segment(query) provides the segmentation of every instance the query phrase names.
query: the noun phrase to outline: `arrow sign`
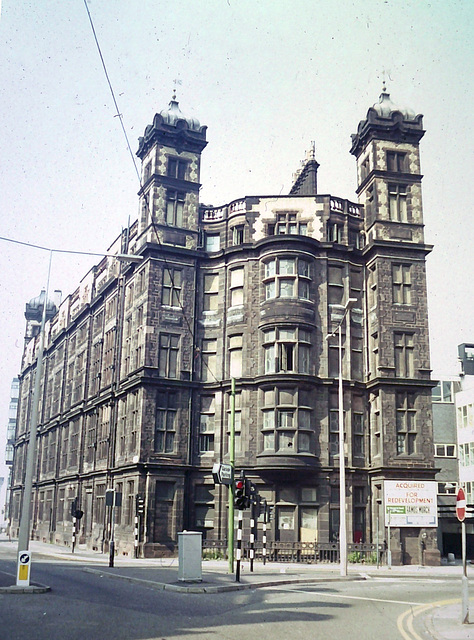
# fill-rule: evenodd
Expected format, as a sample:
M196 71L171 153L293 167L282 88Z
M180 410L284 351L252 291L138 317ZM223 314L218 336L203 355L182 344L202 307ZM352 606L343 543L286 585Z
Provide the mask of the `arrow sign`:
M463 488L459 488L457 495L456 502L456 515L459 521L462 522L464 521L466 513L466 502L465 493Z
M16 586L29 586L30 582L30 573L31 555L28 550L18 551L17 575L16 578Z
M233 481L233 470L232 465L228 464L220 463L214 463L212 471L215 484L220 484L231 485Z

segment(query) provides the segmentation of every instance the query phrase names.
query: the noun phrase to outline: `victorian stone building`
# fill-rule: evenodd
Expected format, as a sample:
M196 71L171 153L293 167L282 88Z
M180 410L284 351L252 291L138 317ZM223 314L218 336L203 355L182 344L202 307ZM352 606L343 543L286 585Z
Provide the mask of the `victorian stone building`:
M343 395L349 542L375 542L377 522L383 540L382 487L384 479L434 479L425 258L431 248L424 243L419 142L423 135L422 117L395 105L385 90L353 134L351 152L357 161L357 203L318 192L315 152L311 150L287 196L251 196L214 208L199 203L201 153L206 145L206 127L182 114L175 99L146 128L138 149L142 170L138 220L117 239L110 252L138 255L141 261L129 264L109 256L83 278L78 289L61 303L47 325L46 361L38 438L38 459L34 488L32 535L39 539L70 545L72 534L71 506L79 507L84 514L78 525L79 542L103 551L110 537L110 508L106 506L106 491L114 488L123 498L116 510L115 540L119 553L133 554L137 495L144 501L139 523L139 553L148 556L174 550L179 530L200 530L209 541L226 539L228 489L213 482L212 463L228 460L231 380L236 379L235 414L236 469L244 469L274 510L270 536L271 540L336 542L339 525L338 342L331 334L342 321ZM12 486L12 534L18 525L38 331L29 325L21 373L20 405ZM409 561L418 549L421 529L392 529L393 562ZM436 561L436 528L427 532L427 558ZM343 321L348 299L355 299Z

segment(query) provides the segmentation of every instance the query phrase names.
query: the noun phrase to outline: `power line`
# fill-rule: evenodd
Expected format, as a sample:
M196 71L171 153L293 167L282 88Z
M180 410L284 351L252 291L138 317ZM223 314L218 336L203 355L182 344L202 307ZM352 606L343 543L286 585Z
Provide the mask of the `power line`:
M84 2L91 26L93 34L97 47L104 71L109 87L116 110L116 117L119 118L122 130L126 140L128 149L137 174L138 179L140 180L140 176L131 147L129 140L123 121L123 116L120 112L113 88L110 80L106 66L98 40L92 19L86 0Z
M102 257L106 257L108 254L83 251L70 250L56 249L22 241L10 238L0 236L0 240L24 246L54 253L60 253L82 255L95 256Z
M143 190L143 184L127 134L124 126L122 113L121 115L112 85L98 39L94 26L91 14L87 4L87 0L83 0L85 5L96 44L105 74L113 100L116 110L116 117L119 118L121 126L140 186L140 190ZM159 247L163 250L163 246L154 222L152 213L149 206L147 195L143 191L143 197L145 204L146 211L151 221L151 225ZM187 328L192 339L194 342L194 332L190 325L189 321L184 309L179 292L177 292L177 300ZM175 287L172 269L169 264L165 252L162 257L165 267L168 271L174 291ZM217 383L218 381L214 374L205 362L206 366Z

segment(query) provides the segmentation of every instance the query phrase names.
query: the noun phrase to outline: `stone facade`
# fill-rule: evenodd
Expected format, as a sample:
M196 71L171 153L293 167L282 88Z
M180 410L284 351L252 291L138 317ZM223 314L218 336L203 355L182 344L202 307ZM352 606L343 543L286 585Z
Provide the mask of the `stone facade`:
M285 542L336 542L339 524L338 343L334 331L341 325L348 529L350 542L374 542L384 478L434 479L425 258L431 248L424 244L418 143L423 134L421 117L374 106L353 137L352 153L357 157L359 204L316 192L318 165L313 152L298 173L290 196L247 197L219 207L199 206L200 155L206 145L206 127L182 115L174 98L168 110L157 114L140 141L138 155L142 161L139 218L115 243L111 253L137 254L142 260L128 265L108 256L94 268L48 322L46 359L34 494L33 537L70 545L73 527L71 505L85 513L76 525L80 543L105 551L111 532L111 508L106 505L106 489L115 489L123 499L115 514L115 542L119 553L134 554L135 529L138 525L138 552L148 556L174 552L179 530L196 528L209 540L226 539L228 488L213 483L212 464L229 460L231 379L236 379L235 414L236 469L244 469L275 512L268 538ZM18 524L25 447L37 338L28 338L23 359L11 507L13 534ZM411 563L421 530L392 529L394 561ZM426 536L428 561L436 561L436 540ZM137 496L145 503L136 526ZM347 300L354 302L345 318Z

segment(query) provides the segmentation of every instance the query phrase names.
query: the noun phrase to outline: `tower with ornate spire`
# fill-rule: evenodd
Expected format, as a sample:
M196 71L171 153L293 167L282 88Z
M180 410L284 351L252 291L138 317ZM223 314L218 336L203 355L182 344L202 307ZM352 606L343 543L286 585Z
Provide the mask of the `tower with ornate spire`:
M198 199L200 186L200 167L201 153L207 144L206 137L207 127L201 125L197 119L186 116L181 112L175 90L168 107L156 114L151 125L146 127L143 137L139 138L138 156L142 162L141 187L139 194L140 205L137 247L147 243L156 243L158 238L160 244L196 248L198 239Z
M425 258L432 248L424 243L419 143L424 134L422 116L393 102L384 84L379 101L370 108L352 138L351 153L357 158L358 194L360 203L364 205L366 244L364 248L366 281L367 347L368 358L367 381L371 451L369 472L373 499L373 522L382 520L384 514L376 513L382 498L384 481L393 479L432 480L434 476L429 339ZM420 529L392 528L390 546L395 563L403 562L403 553L415 556L419 547ZM425 530L427 553L430 557L430 563L439 561L435 527Z

